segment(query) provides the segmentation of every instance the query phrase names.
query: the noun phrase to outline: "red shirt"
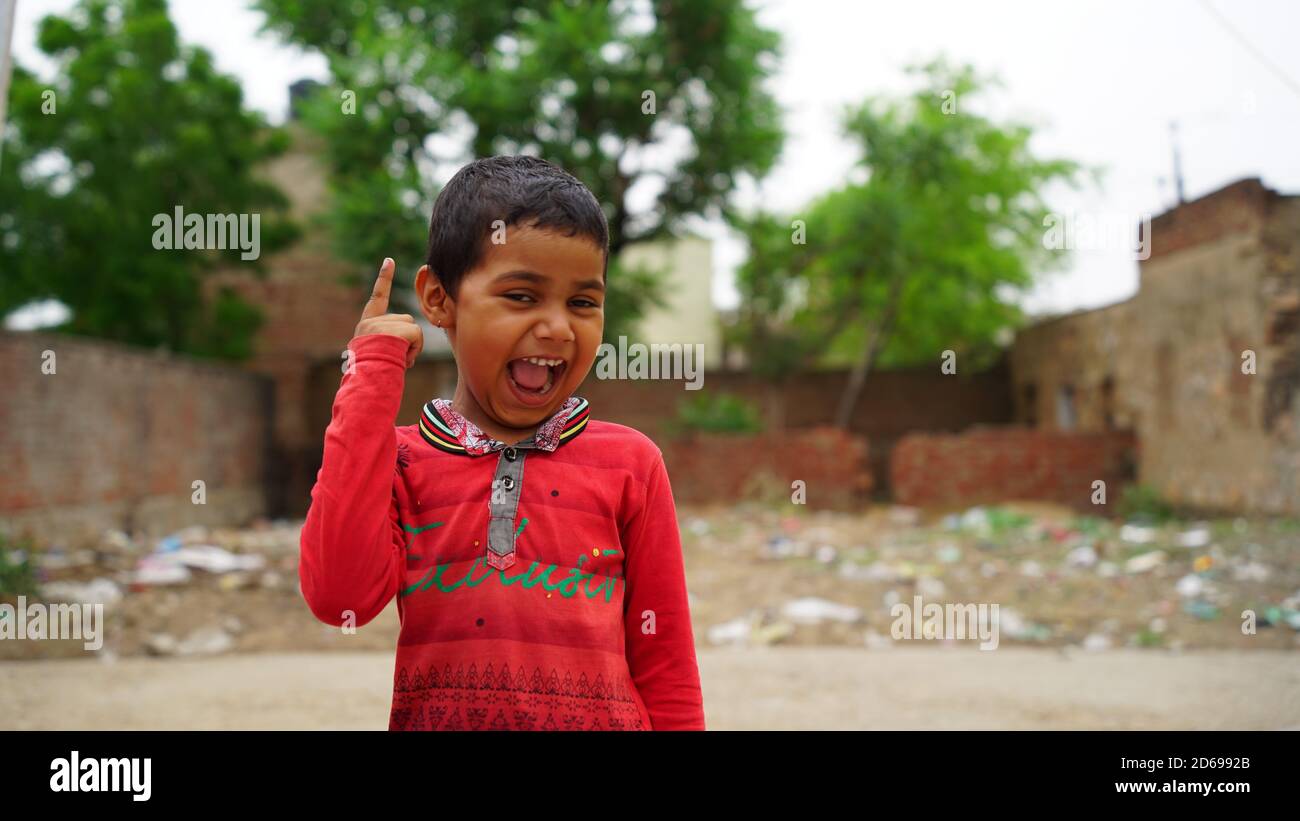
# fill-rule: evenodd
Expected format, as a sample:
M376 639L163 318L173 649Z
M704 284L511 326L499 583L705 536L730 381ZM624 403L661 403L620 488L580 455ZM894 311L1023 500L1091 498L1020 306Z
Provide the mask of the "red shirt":
M377 333L352 340L352 364L336 396L321 465L301 539L300 581L304 597L317 619L335 626L367 624L396 596L400 620L390 729L705 729L676 512L662 453L650 439L632 428L590 419L586 401L573 396L530 439L512 446L490 439L439 399L425 405L419 425L394 428L404 384L406 341Z

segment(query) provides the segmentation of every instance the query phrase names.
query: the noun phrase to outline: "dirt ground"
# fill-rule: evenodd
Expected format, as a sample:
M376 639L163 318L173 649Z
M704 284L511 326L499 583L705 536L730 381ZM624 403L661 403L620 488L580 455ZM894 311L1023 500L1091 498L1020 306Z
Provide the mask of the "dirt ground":
M774 647L699 650L708 727L717 730L789 729L1300 729L1300 653L1266 650L1175 652L1145 650L1075 651L1007 647L989 653L963 648L922 647L874 651L852 647ZM0 729L385 729L391 694L392 652L249 653L190 659L125 658L110 664L95 660L0 662Z

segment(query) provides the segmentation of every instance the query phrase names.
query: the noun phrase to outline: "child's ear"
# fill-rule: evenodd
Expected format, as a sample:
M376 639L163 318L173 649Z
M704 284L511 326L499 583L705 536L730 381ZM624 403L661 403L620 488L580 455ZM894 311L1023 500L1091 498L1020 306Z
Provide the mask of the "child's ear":
M437 277L426 264L418 270L415 280L415 293L421 311L428 321L438 327L449 328L454 321L454 304Z

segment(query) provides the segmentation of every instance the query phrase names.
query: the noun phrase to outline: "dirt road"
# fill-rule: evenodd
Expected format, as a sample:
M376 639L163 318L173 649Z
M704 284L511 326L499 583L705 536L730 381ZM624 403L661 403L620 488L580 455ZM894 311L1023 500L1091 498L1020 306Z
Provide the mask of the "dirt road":
M710 729L1300 729L1300 654L1282 651L1169 653L1160 651L1117 650L1092 653L1010 648L988 653L968 649L913 648L878 651L821 647L776 647L753 650L701 649L699 656ZM98 661L0 662L0 729L386 729L391 687L392 653L306 653L245 654L190 660L129 658L109 664Z

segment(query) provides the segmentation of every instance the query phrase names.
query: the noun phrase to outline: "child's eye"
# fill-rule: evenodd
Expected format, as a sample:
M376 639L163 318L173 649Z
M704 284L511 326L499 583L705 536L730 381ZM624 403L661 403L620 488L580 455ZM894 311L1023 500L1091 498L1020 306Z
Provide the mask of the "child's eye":
M599 304L587 299L579 299L573 301L577 308L596 308L600 307Z
M532 295L521 293L509 293L503 295L504 297L515 301L532 300Z

